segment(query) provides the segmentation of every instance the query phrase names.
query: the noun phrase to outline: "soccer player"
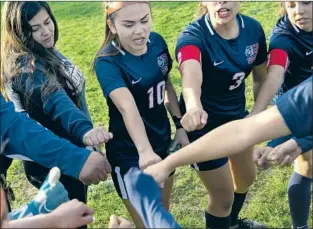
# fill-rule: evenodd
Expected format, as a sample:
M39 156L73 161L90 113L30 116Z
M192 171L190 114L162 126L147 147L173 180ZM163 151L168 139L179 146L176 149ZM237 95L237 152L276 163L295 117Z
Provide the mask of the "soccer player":
M59 37L57 22L49 6L46 2L5 2L3 12L3 30L1 34L2 43L1 52L1 80L2 86L10 100L14 102L17 111L24 111L28 113L30 117L60 137L65 138L81 148L87 145L98 145L107 141L112 138L112 134L108 133L103 127L94 128L89 116L86 104L84 92L85 81L82 74L75 65L74 65L55 48L56 43ZM77 199L83 202L87 202L87 187L78 180L65 175L61 177L61 182L68 191L70 199ZM26 161L24 164L25 171L29 180L35 187L39 188L50 170L33 162Z
M260 23L249 17L238 13L241 2L202 2L202 16L184 29L178 39L176 50L176 54L182 79L182 94L180 100L181 109L184 114L181 123L185 130L189 132L188 137L191 142L195 141L215 128L233 120L242 119L247 115L245 103L245 79L252 72L254 85L253 90L255 99L258 95L259 89L266 76L267 47L264 32ZM256 175L255 166L252 159L252 148L244 151L240 154L230 157L230 171L227 157L191 165L196 169L210 196L207 208L205 212L206 228L217 228L238 227L242 228L249 227L256 228L265 226L249 220L242 220L237 218L242 207L249 187L253 182ZM216 179L216 177L223 177L223 179Z
M186 132L181 126L179 120L181 114L175 92L169 76L172 66L172 61L166 44L161 35L151 31L151 11L149 2L107 2L106 7L106 24L105 41L96 56L94 66L96 74L108 104L110 121L109 130L114 134L114 138L106 144L106 152L112 168L112 176L116 190L123 201L137 227L144 227L140 218L129 202L129 194L126 190L123 178L126 172L133 167L145 168L160 161L168 156L168 149L172 150L178 144L183 146L189 143ZM169 209L169 202L174 176L170 176L165 183L162 199L165 207ZM171 131L166 109L166 107L176 124L175 144L170 146L171 138Z
M252 110L251 115L264 110L276 93L275 101L283 94L306 79L312 76L313 41L312 28L312 1L288 1L282 4L283 14L275 26L270 37L269 46L268 76L261 89L255 104ZM288 196L291 215L294 228L302 228L307 226L311 198L312 176L312 136L302 138L298 138L291 136L276 139L268 143L267 147L261 149L257 149L256 153L262 151L262 154L267 154L276 146L286 141L284 144L279 147L280 151L294 149L294 153L301 154L296 159L294 165L294 171L290 179L288 187Z

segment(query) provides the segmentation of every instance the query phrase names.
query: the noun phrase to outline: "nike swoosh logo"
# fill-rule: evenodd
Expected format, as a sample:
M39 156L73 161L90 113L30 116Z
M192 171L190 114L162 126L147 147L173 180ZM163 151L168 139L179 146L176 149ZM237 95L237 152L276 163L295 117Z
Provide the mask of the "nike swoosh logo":
M137 80L133 80L131 81L133 85L136 84L141 81L142 78L141 78Z
M308 52L307 50L306 55L307 56L309 55L312 54L313 51Z
M216 62L216 61L212 64L215 66L217 66L223 63L224 63L224 61Z

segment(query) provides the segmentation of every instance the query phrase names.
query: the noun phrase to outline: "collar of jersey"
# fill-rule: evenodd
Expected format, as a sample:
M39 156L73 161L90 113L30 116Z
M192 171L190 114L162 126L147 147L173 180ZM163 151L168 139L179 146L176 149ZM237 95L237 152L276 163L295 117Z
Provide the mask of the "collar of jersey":
M215 33L210 21L207 15L203 16L205 17L205 22L208 29L211 35L213 36ZM240 20L241 24L240 22L242 28L246 27L245 26L244 21L241 15L239 13L238 16ZM237 16L236 17L237 19Z
M118 47L114 41L112 41L111 44L124 56L127 54L125 53L130 53L128 52L126 50L122 50L124 49ZM151 43L150 39L148 39L148 43Z

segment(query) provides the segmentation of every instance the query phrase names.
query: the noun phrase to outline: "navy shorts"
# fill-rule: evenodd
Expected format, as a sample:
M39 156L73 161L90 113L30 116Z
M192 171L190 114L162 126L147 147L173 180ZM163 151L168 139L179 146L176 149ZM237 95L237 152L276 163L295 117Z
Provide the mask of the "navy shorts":
M190 143L195 141L209 132L218 127L222 125L231 121L236 120L243 118L247 115L250 114L246 110L243 117L224 119L217 119L219 118L212 119L208 118L207 124L202 130L190 132L188 134L189 139ZM225 157L221 158L204 162L192 164L191 167L197 170L198 171L208 171L217 169L225 165L228 161L228 157Z
M111 164L112 168L111 176L116 190L118 194L121 199L128 200L128 195L125 184L124 177L127 172L132 168L134 167L139 168L138 163L137 161L136 165L115 165ZM158 153L159 156L163 159L164 159L169 155L168 152L161 152L163 153ZM171 176L176 172L174 171L169 175ZM150 188L148 187L142 187L145 188Z

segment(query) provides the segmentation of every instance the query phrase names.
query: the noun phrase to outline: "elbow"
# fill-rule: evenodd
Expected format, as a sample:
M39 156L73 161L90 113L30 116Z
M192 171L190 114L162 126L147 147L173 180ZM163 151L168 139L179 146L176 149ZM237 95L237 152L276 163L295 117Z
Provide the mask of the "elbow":
M123 116L124 116L133 110L134 107L136 107L136 105L134 101L130 102L125 102L121 104L117 107L119 111L122 115Z

